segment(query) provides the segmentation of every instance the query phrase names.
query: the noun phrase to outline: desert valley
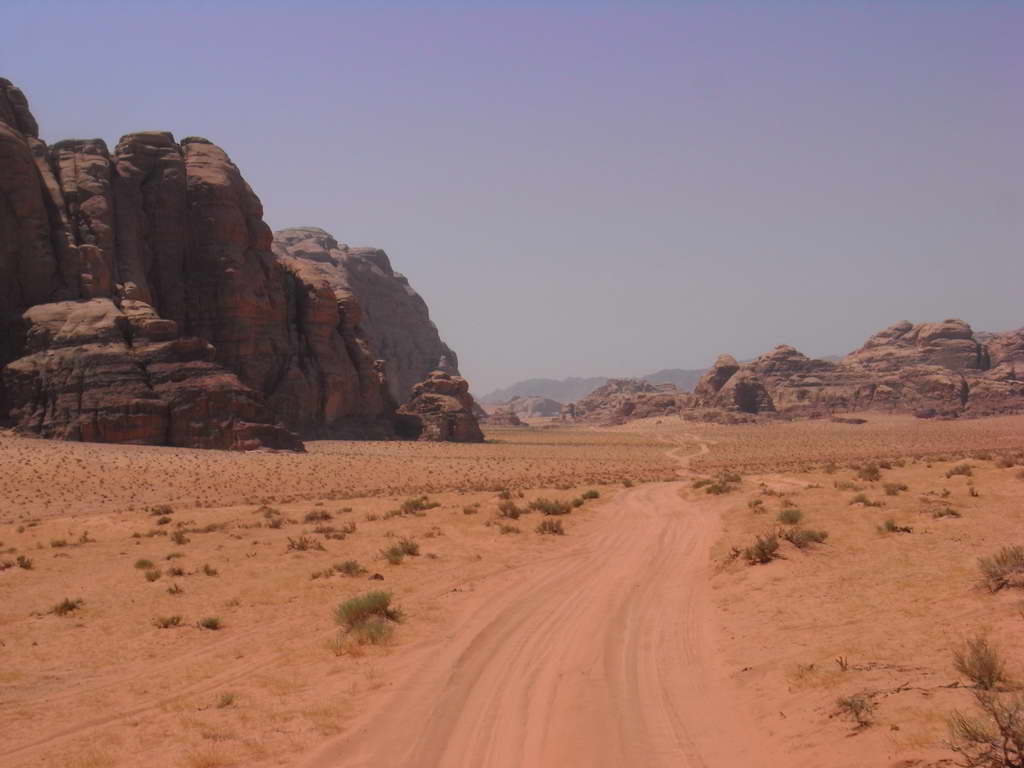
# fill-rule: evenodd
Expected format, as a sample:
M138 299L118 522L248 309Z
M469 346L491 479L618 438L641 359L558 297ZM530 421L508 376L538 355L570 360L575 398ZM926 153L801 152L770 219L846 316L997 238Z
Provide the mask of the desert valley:
M992 328L953 317L870 317L876 331L839 356L813 357L779 339L752 355L740 335L680 324L673 338L729 339L704 362L668 351L661 370L645 376L533 378L477 392L469 374L484 364L458 355L393 250L347 244L317 225L272 229L260 198L226 150L204 138L151 129L123 135L115 145L98 138L45 141L28 98L14 81L0 78L0 766L12 768L212 768L290 766L305 768L676 768L1024 767L1024 327ZM523 281L511 330L522 332L543 277ZM54 113L59 94L31 94ZM592 310L589 296L562 317ZM508 287L473 285L486 298ZM953 295L942 297L950 315L961 311Z

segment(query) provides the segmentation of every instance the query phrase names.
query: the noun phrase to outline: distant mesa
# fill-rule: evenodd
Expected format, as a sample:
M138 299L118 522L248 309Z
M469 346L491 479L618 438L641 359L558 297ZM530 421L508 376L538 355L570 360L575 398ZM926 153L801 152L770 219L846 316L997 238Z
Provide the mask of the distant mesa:
M761 418L826 417L847 412L868 411L911 413L924 418L996 415L1024 411L1024 329L995 334L975 334L967 323L956 318L934 323L897 323L871 336L862 347L837 361L809 358L791 346L781 345L747 363L739 363L730 355L721 355L697 383L692 394L656 392L639 380L614 380L575 403L575 419L610 424L651 416L676 415L683 418L731 422Z
M516 398L543 397L563 404L576 401L609 382L609 377L571 377L564 379L535 378L521 381L507 387L495 390L481 397L481 403L495 405L505 404ZM655 385L664 384L671 384L680 390L690 391L696 384L705 370L665 369L638 378Z
M206 139L190 136L178 142L169 132L150 131L123 135L112 153L101 139L73 139L46 146L23 93L7 80L0 80L0 194L8 203L0 208L0 424L47 438L210 448L301 450L303 438L393 438L399 431L398 403L432 393L415 387L437 369L454 378L458 373L457 355L442 342L423 302L380 249L343 246L323 229L286 229L273 235L263 220L262 204L225 152ZM454 431L425 424L422 434L463 436L472 432L460 414Z

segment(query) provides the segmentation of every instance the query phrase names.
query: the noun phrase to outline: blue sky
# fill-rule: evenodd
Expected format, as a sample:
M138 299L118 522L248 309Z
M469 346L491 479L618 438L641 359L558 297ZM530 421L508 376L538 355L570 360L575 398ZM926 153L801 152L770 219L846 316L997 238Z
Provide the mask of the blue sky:
M261 198L271 227L316 225L353 244L382 246L423 295L477 393L530 376L639 374L663 367L703 367L724 351L745 359L785 342L812 354L844 353L892 321L962 317L981 330L1024 326L1022 238L1024 3L502 3L448 4L7 2L0 72L26 90L45 139L100 136L112 145L122 133L149 128L205 136L224 147Z

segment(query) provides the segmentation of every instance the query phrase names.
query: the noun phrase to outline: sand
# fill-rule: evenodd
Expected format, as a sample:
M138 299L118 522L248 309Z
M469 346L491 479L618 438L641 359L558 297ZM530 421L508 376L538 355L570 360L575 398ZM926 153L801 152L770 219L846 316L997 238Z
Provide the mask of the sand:
M998 467L999 456L1024 450L1024 417L938 424L873 416L865 426L813 423L729 428L653 420L607 430L574 427L492 430L485 446L315 442L306 456L63 444L0 436L0 563L28 556L33 567L0 570L0 764L7 766L186 766L275 765L786 766L939 765L955 756L945 746L947 714L972 705L949 654L963 638L984 630L1024 676L1020 589L991 594L979 587L976 558L1021 537L1024 493L1019 467ZM388 589L405 615L386 644L358 646L333 621L336 604L372 589ZM732 553L772 527L785 499L802 509L805 525L828 530L827 542L800 551L784 543L781 559L753 567ZM540 497L570 501L591 488L600 493L563 517L566 536L537 535L538 511L513 520L497 517L504 489L518 507ZM858 727L837 712L837 697L862 693L876 704L871 725ZM691 480L727 466L743 474L733 491L714 497ZM406 537L419 543L420 553L392 566L379 553ZM850 465L895 458L878 482L859 481ZM407 516L391 512L422 492L437 506ZM369 570L358 578L341 575L330 566L354 558ZM911 534L879 534L876 527L889 517L914 528ZM886 507L851 505L851 482ZM931 517L932 507L949 501L962 517ZM83 602L63 617L50 611L65 598ZM967 455L973 476L945 475ZM303 535L325 549L288 550ZM180 615L180 627L160 629L153 621ZM886 497L882 484L895 482L910 490ZM196 626L207 616L221 619L217 631Z

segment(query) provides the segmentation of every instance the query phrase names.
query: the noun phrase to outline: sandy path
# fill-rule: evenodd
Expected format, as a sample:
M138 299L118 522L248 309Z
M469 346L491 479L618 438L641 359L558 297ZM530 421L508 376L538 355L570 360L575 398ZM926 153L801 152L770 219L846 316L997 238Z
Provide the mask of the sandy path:
M680 483L662 483L622 491L604 507L599 520L562 555L479 582L450 634L412 651L411 674L337 740L306 761L308 768L347 766L598 766L709 766L749 764L742 720L723 683L725 675L716 655L708 575L708 552L719 531L717 516L679 498Z

